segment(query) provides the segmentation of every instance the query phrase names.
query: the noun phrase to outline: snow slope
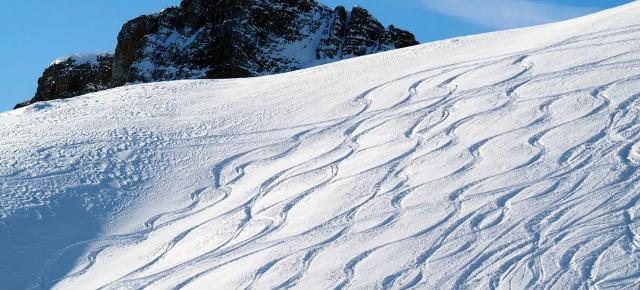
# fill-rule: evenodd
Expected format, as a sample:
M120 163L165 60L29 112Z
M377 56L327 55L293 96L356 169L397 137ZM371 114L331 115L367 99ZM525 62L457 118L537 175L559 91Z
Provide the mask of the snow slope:
M460 289L465 288L638 289L640 279L640 1L604 12L557 24L448 40L275 76L248 79L172 82L129 86L66 100L41 103L0 115L0 288L113 289L232 289L236 288L359 289Z

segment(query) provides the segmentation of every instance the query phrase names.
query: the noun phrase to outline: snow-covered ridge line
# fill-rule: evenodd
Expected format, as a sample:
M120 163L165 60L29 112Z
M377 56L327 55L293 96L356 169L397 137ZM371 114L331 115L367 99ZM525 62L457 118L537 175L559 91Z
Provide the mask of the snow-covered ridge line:
M246 79L183 81L127 86L67 100L46 102L0 115L0 135L14 137L0 144L0 262L0 281L12 288L97 289L270 289L275 288L320 289L614 289L637 288L640 271L640 94L640 1L625 6L568 22L444 41L279 75Z
M59 58L50 63L49 66L61 64L71 60L73 61L73 64L78 65L86 64L99 65L98 59L101 57L109 57L114 53L110 52L105 52L103 53L82 53L74 54L64 57Z

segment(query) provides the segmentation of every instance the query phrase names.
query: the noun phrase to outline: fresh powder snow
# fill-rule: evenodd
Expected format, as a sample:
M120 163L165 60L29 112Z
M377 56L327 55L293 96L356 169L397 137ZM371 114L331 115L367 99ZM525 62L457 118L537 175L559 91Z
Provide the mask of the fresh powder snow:
M0 115L0 289L260 289L283 288L310 289L637 289L640 285L640 11L639 1L600 13L560 23L441 41L278 75L244 79L179 81L128 86L65 100L43 102Z

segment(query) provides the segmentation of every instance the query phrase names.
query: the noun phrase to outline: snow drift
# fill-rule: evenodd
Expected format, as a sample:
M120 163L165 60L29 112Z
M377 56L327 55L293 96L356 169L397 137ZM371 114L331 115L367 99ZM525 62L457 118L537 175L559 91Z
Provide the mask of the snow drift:
M545 288L562 289L637 288L640 278L640 106L640 1L611 10L562 23L442 41L280 75L247 79L167 82L123 87L72 99L40 103L0 115L0 280L5 288L110 289L220 289L241 288L356 289Z

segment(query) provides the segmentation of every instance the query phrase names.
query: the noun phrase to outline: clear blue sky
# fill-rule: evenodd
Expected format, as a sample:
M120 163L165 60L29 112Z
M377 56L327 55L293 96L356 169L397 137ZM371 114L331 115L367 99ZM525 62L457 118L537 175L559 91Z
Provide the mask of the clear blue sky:
M10 110L18 101L31 98L35 91L37 79L48 64L59 57L81 52L102 52L111 51L115 48L116 36L124 22L139 15L158 11L165 7L180 4L178 0L2 0L0 6L0 111ZM330 6L343 5L349 8L357 5L367 8L386 25L391 24L410 30L423 42L514 27L525 26L569 18L629 2L630 0L409 0L319 0Z

